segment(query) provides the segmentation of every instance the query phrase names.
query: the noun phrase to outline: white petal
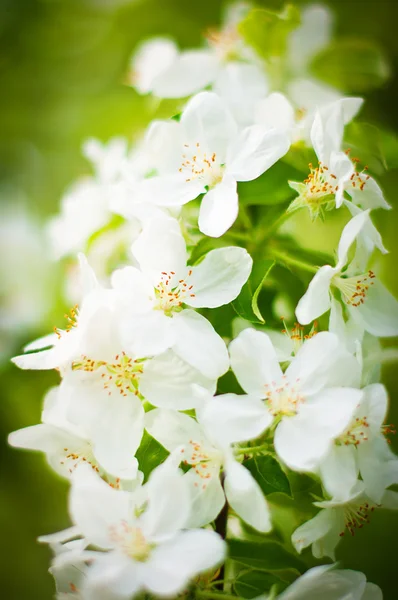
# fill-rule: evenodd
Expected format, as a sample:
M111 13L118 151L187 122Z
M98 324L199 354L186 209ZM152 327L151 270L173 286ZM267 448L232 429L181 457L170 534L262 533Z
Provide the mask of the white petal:
M365 226L369 218L369 211L364 211L351 219L344 228L338 246L338 262L337 267L339 270L347 264L347 256L350 249L359 234Z
M202 233L211 237L219 237L225 233L234 223L238 215L238 205L237 184L235 179L227 176L212 189L204 195L201 204L199 215L199 228Z
M155 409L146 413L145 418L145 426L150 435L169 451L172 452L177 448L188 443L190 439L200 442L204 437L202 429L194 419L188 415L171 410L163 409Z
M175 342L175 318L166 316L163 311L154 309L150 313L135 315L136 314L126 315L121 324L121 338L126 352L135 356L144 357L160 354L172 347Z
M217 379L223 375L228 369L229 365L229 359L227 350L224 342L221 337L217 334L210 322L201 315L191 310L184 310L174 316L173 322L176 341L172 348L177 355L210 379Z
M320 332L305 342L300 349L286 371L286 377L293 384L297 383L301 393L307 396L314 394L326 386L353 385L359 382L360 376L359 364L355 357L347 352L335 334L328 332Z
M363 228L361 234L357 239L357 243L364 243L366 247L366 252L367 256L370 256L375 246L384 254L388 253L388 251L385 247L383 243L381 234L376 228L371 219L369 218ZM344 203L350 212L352 216L355 216L363 211L352 202L346 201ZM366 266L365 264L362 268L362 270L365 270Z
M8 437L8 442L11 446L25 449L36 450L51 454L61 453L63 447L72 445L77 445L83 441L79 438L57 427L47 424L38 424L11 432Z
M231 360L231 366L242 388L248 393L256 395L262 398L265 394L265 385L281 379L282 373L275 350L271 341L267 334L250 329L247 329L240 333L238 337L230 343L229 349Z
M106 483L87 465L82 465L75 470L72 476L72 484L69 507L72 519L89 542L102 548L113 548L114 544L111 539L110 526L129 519L130 513L130 493L115 490Z
M332 152L339 152L341 149L344 127L342 104L338 101L325 107L323 111L317 111L315 117L311 130L311 141L318 158L324 165L329 165Z
M256 122L270 129L274 128L285 132L290 136L295 125L295 119L294 108L286 97L282 94L278 92L273 92L264 99L258 102L256 106L255 117Z
M173 596L184 589L189 580L197 574L216 566L225 559L226 551L226 544L219 535L212 531L198 530L193 530L180 533L172 540L155 549L150 560L146 584L147 589L157 595Z
M383 595L382 591L378 585L371 583L366 583L365 590L361 597L361 600L383 600Z
M254 125L246 128L241 132L229 147L226 160L227 168L226 175L232 177L238 181L250 181L257 178L286 154L290 146L290 138L282 131L275 130L270 130L266 127L261 125Z
M275 450L282 460L293 470L313 472L324 458L330 449L332 440L340 435L350 423L356 407L360 401L361 391L349 388L337 388L324 391L317 402L303 405L296 417L285 417L278 426L274 437Z
M350 492L357 481L358 477L358 469L355 456L355 448L348 446L339 446L333 445L328 453L320 465L320 475L324 486L329 495L336 498L346 499L346 491Z
M125 600L138 592L143 588L142 575L142 565L132 560L127 555L117 552L99 553L92 553L96 555L93 565L88 569L84 585L82 591L85 600Z
M116 270L112 273L111 280L112 287L120 296L122 303L127 305L130 310L137 313L143 313L147 312L152 308L154 293L153 286L148 278L136 268L131 266L127 266Z
M233 118L223 101L214 92L202 92L191 98L181 116L180 122L186 136L185 143L199 142L205 149L211 153L216 152L221 163L225 161L225 154L227 146L236 134L237 127Z
M349 312L356 321L362 323L366 331L377 337L393 337L398 335L398 301L384 286L380 281L376 280L374 285L370 286L366 293L366 297L364 303L356 307L352 307L348 306Z
M316 516L299 527L294 532L292 536L292 544L299 553L304 549L327 534L333 527L333 514L331 510L321 510Z
M359 185L354 188L351 186L347 186L347 192L351 197L353 202L365 209L369 209L382 208L387 210L392 208L385 199L382 190L376 181L372 178L368 179L366 174L360 174L359 177L365 184L361 190Z
M99 284L97 280L96 276L93 270L90 266L85 255L81 253L78 254L79 263L80 279L82 294L83 297L87 295L91 292L95 290L99 289Z
M226 466L226 474L224 486L226 497L228 502L233 509L244 521L257 530L266 533L272 529L268 505L260 487L246 468L242 465L235 461L231 460Z
M132 245L132 253L139 263L141 270L145 272L158 274L160 279L161 273L173 271L177 273L181 273L185 272L187 257L186 245L177 219L166 218L154 218L147 223L139 237Z
M131 65L132 70L131 75L132 83L141 94L146 94L152 90L154 79L171 66L178 57L178 50L174 41L164 38L150 38L139 45L133 57Z
M185 527L190 514L190 494L187 483L182 473L174 465L172 460L168 459L151 473L148 483L144 487L147 497L148 506L143 514L140 518L140 522L145 536L150 540L160 543L174 535L179 530Z
M311 281L305 294L299 301L296 310L296 315L299 322L305 326L326 312L330 307L330 296L329 289L331 280L337 270L327 264L319 269Z
M220 482L219 473L215 473L212 477L208 479L203 484L203 480L196 473L194 469L190 469L185 476L188 483L191 494L191 515L187 524L188 528L202 527L212 522L219 514L225 503L225 498L224 491Z
M363 573L349 570L341 570L330 568L334 565L323 565L309 570L288 587L285 592L278 596L278 600L318 600L322 597L322 600L363 600L362 592L365 589L366 579Z
M189 302L190 306L198 308L203 307L213 308L227 304L234 300L239 294L243 285L245 284L250 274L252 267L252 259L245 249L237 247L225 247L210 251L199 265L192 268L192 274L190 279L195 295Z
M190 50L181 53L173 62L169 67L153 79L151 87L153 94L161 98L179 98L192 95L209 85L215 79L218 69L218 61L213 53L203 50Z
M312 57L322 50L331 41L333 33L333 12L326 6L318 4L311 4L304 7L301 12L301 22L298 28L292 31L288 38L288 57L295 71L299 71L305 69L309 63Z
M263 403L260 399L249 396L232 394L230 393L217 396L208 401L204 408L200 413L199 421L204 428L208 437L213 440L219 445L224 446L230 445L231 443L247 441L258 437L272 422L273 418L266 409Z
M205 191L204 182L198 178L188 180L178 172L177 167L175 174L155 176L144 180L140 183L137 193L141 201L151 203L161 207L176 207L181 206L192 200ZM184 160L181 156L181 162Z
M216 387L216 381L207 378L201 373L189 365L170 350L145 363L144 372L140 379L140 391L151 404L163 408L170 408L176 410L185 410L203 405L203 394L198 393L198 387L208 390L209 395L214 395Z
M29 352L39 350L50 347L55 345L58 339L57 333L52 333L41 337L23 347L24 352Z

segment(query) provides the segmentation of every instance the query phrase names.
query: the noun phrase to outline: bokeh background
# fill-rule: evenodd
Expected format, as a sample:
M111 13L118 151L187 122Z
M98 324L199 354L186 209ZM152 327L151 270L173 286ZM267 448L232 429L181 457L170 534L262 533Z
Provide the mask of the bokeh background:
M119 134L129 136L148 122L147 102L123 83L129 58L137 42L156 34L166 34L175 38L183 48L200 45L203 29L221 22L221 0L40 0L0 0L0 143L1 279L0 296L1 364L0 443L1 471L0 506L0 567L1 597L10 600L48 600L54 595L53 581L48 572L49 550L35 541L38 535L55 531L67 526L67 484L50 472L42 456L10 449L5 439L11 430L39 422L44 391L56 381L56 374L43 372L20 372L9 363L9 357L18 352L25 343L51 329L62 313L62 269L48 259L44 241L44 224L49 216L57 213L60 197L70 183L89 168L79 152L83 139L94 136L104 140ZM395 2L352 0L323 2L335 11L337 34L356 35L379 42L389 58L395 74L382 88L368 94L361 118L398 132L398 42L397 27L398 9ZM337 555L345 567L363 570L369 579L382 587L386 600L398 599L398 514L378 511L369 525L352 538L344 538ZM391 252L380 264L385 283L398 295L397 259L398 255L397 217L398 213L398 155L390 169L378 178L388 199L397 212L377 211L375 219ZM398 379L395 364L384 368L384 379L391 396L390 422L398 423ZM334 243L321 227L311 230L312 242L320 246ZM277 7L282 3L257 0L256 4ZM398 453L398 438L391 442ZM304 229L302 239L308 238L308 231Z

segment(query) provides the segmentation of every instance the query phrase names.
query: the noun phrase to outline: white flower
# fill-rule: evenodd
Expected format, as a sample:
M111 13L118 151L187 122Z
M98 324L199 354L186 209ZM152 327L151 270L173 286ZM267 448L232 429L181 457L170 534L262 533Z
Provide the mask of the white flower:
M225 543L215 532L202 530L181 531L186 525L190 512L190 497L185 480L175 468L172 461L168 460L153 472L147 484L132 493L113 489L89 469L80 466L73 475L70 508L72 518L87 542L99 548L102 552L71 552L60 555L55 565L75 561L79 556L93 563L87 571L83 596L91 599L94 590L102 588L123 598L130 598L143 591L163 596L172 596L183 590L192 577L219 564L225 558Z
M228 368L228 355L223 341L214 330L210 322L197 312L186 307L200 308L205 307L212 308L229 303L237 297L251 270L252 261L246 250L236 247L222 248L210 251L199 265L187 267L187 255L185 243L178 224L174 219L153 219L144 229L132 249L141 269L128 267L115 271L112 277L112 284L120 298L122 317L121 337L126 351L141 356L149 356L159 354L170 348L182 359L211 379L218 379Z
M298 552L312 544L313 555L317 558L328 556L335 561L335 549L342 536L347 533L354 535L356 530L369 522L370 516L376 507L381 507L389 509L398 509L398 492L385 491L380 504L376 505L364 494L362 482L358 481L356 485L344 499L335 499L313 503L322 509L316 516L296 529L292 536L292 543Z
M380 503L385 491L389 486L398 482L398 458L392 453L384 436L391 430L388 426L383 426L387 411L388 398L384 386L380 384L373 384L363 389L363 395L350 423L346 429L335 441L329 452L320 465L320 475L326 491L334 498L341 497L355 486L360 472L364 486L364 491L373 502Z
M300 577L283 592L277 596L277 600L319 600L319 598L327 598L327 600L382 600L382 593L380 589L377 585L371 583L367 583L365 575L360 572L346 569L342 570L334 568L334 565L322 565L309 569L306 573Z
M191 99L182 114L179 122L173 121L166 122L154 121L147 134L147 142L154 157L157 151L156 167L157 175L144 181L140 187L140 194L153 203L165 206L181 205L194 199L201 194L205 194L202 201L199 216L199 228L205 234L214 237L220 237L231 227L238 215L237 181L249 181L257 178L288 151L290 143L287 134L258 125L247 127L239 132L232 116L220 98L212 92L202 92Z
M78 427L67 421L63 412L59 399L58 388L53 388L46 395L41 424L28 427L10 433L8 440L11 446L21 448L41 451L45 453L49 464L56 472L65 477L70 477L77 466L83 463L89 464L95 471L103 473L103 469L94 455L94 448L87 435ZM137 460L132 457L131 466L131 472L134 478L137 473Z
M319 463L329 450L333 440L345 430L361 397L361 391L353 388L341 386L357 385L359 381L359 365L355 358L346 351L336 336L328 332L319 333L304 343L284 373L280 367L275 350L268 336L264 333L248 329L242 332L230 345L231 366L242 388L248 393L263 399L268 416L268 426L275 420L276 427L274 441L275 449L280 458L293 470L304 471L314 471Z
M343 230L338 247L338 260L336 266L325 265L319 269L310 283L305 295L300 299L296 309L296 315L300 323L306 325L330 309L331 305L331 295L330 288L334 288L340 291L342 299L353 319L371 334L380 337L394 336L398 334L398 302L382 284L371 270L365 273L358 272L355 265L355 261L345 269L348 262L348 253L353 243L368 224L369 211L365 211L358 214L350 220Z
M234 459L231 444L248 440L256 437L264 431L268 424L268 419L261 402L248 396L237 396L233 394L225 394L211 399L199 413L198 422L187 415L161 409L156 409L146 414L146 428L152 436L171 452L179 448L182 462L192 467L185 476L190 485L193 506L190 525L195 526L204 525L215 519L225 503L225 496L229 504L242 519L259 531L266 532L271 529L269 510L261 489L248 470ZM220 469L224 472L224 487L220 481Z
M131 83L141 93L152 93L159 98L180 98L189 96L200 91L211 84L223 84L222 79L225 71L231 64L236 69L244 73L252 67L259 61L252 51L245 45L238 32L237 26L251 7L245 3L236 3L228 8L223 19L224 23L220 30L209 29L205 34L207 44L205 48L179 51L176 44L172 41L165 38L153 38L140 45L132 59L129 77ZM261 81L265 78L261 69L257 66L256 71L257 81Z

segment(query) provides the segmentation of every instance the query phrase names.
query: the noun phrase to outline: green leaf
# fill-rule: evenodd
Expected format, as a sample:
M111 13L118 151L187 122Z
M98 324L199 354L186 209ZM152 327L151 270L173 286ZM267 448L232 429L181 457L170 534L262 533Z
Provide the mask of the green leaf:
M306 176L308 172L308 160L303 170L299 170L286 162L279 161L257 179L249 182L242 182L238 184L239 203L247 206L254 205L275 205L286 202L292 198L292 193L287 182L289 180L302 180L304 172Z
M228 541L229 551L229 557L240 564L257 570L269 572L280 571L288 569L293 569L303 573L305 566L299 558L289 552L279 543L272 541L255 542L233 539Z
M169 453L151 436L145 431L139 448L136 454L140 470L144 473L144 481L147 481L148 478L153 469L155 468L166 459Z
M314 76L346 92L353 93L359 93L380 87L388 80L391 74L391 68L381 48L372 40L347 38L345 39L337 39L316 55L311 62L310 69Z
M253 323L261 324L265 323L258 306L258 299L262 288L271 270L275 263L271 260L265 259L256 262L253 267L252 272L248 280L242 289L237 299L232 302L232 305L236 313L243 318Z
M240 33L247 44L253 47L256 52L264 59L285 55L288 36L300 23L300 13L298 8L292 5L287 5L282 11L276 12L264 9L252 9L238 27Z
M261 281L255 291L252 298L251 307L254 314L259 320L260 322L265 323L265 321L262 315L258 306L258 298L265 281L267 278L271 270L275 266L275 261L273 261L268 268L265 273Z
M276 492L283 493L292 496L290 484L288 478L282 469L278 461L270 455L260 456L248 459L243 464L251 473L260 486L264 494L267 495Z
M286 583L276 576L276 575L256 570L252 570L250 571L246 571L239 574L234 584L234 591L240 596L244 598L251 599L261 595L270 590L274 584L278 585L278 592L280 592L286 587Z

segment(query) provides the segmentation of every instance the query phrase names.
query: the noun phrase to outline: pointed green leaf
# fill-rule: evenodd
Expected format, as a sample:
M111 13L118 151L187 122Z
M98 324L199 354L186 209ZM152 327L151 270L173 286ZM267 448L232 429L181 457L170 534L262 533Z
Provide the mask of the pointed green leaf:
M265 323L265 320L262 315L258 306L258 298L264 283L275 264L275 261L273 261L268 268L265 273L260 283L257 287L253 295L251 305L252 310L254 314L260 321L260 322Z
M239 574L234 585L234 589L238 595L244 598L251 599L261 595L270 590L273 585L277 585L279 593L286 587L286 583L276 576L276 575L256 570L249 571L246 571Z
M265 259L260 261L256 261L253 267L252 272L246 284L243 286L242 290L237 299L232 302L232 305L236 313L241 317L253 323L261 324L265 323L258 306L258 298L265 281L275 263L273 260Z
M287 569L294 569L300 572L305 571L305 566L301 560L296 556L287 551L282 545L277 542L271 541L256 542L234 539L228 540L229 552L229 557L240 564L257 570L269 572L279 571L283 571Z
M245 461L244 460L244 465L251 473L260 486L264 494L267 495L276 492L283 493L292 496L290 484L288 478L282 469L278 461L273 456L268 455L251 458Z
M155 468L167 458L168 454L167 450L145 431L139 448L136 454L139 466L139 470L143 472L145 482L147 480L151 472Z

